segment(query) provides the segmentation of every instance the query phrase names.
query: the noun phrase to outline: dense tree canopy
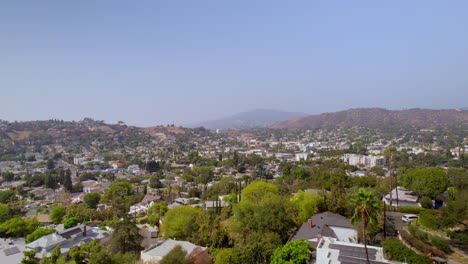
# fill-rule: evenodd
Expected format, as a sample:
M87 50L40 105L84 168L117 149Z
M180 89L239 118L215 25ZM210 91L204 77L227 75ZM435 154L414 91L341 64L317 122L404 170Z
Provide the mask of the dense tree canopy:
M297 241L288 242L283 246L276 249L271 258L270 264L306 264L310 257L310 246L308 242L304 240L295 240Z
M427 196L433 199L440 195L442 193L446 191L450 183L450 181L447 175L443 170L436 168L430 168L426 169L419 169L410 171L403 176L403 185L410 190L416 192L421 196Z
M196 225L196 219L201 212L200 209L187 206L180 206L175 208L168 211L165 216L163 222L163 230L165 238L174 238L180 240L188 240L198 228Z

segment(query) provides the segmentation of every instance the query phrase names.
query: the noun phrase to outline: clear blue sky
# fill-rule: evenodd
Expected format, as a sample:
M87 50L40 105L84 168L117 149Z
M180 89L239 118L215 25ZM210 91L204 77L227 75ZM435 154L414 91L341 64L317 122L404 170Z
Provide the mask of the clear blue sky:
M380 107L395 109L419 107L426 108L451 108L468 106L468 1L406 1L329 1L223 1L217 0L113 1L42 1L0 1L0 120L31 120L56 118L68 120L77 120L87 117L114 122L121 120L133 125L180 124L215 118L256 108L270 108L314 114L357 107Z

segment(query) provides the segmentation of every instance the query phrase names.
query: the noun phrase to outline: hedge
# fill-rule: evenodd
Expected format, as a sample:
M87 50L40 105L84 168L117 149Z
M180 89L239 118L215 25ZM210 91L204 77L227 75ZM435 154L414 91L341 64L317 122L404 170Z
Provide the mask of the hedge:
M452 249L451 249L449 244L448 241L438 236L429 234L426 232L421 230L415 226L411 224L408 228L412 236L413 236L417 239L418 239L427 244L432 245L439 249L448 254L453 253Z
M433 254L440 257L445 258L445 253L442 251L431 246L416 238L411 235L405 230L401 230L400 233L401 237L410 245L420 251L426 254L428 254L432 252Z
M448 231L446 235L452 239L460 241L466 243L468 243L468 228L464 228L466 229L455 231Z
M443 218L437 216L435 212L433 211L427 210L421 212L417 222L423 226L429 229L434 230L439 230L445 227L447 225L446 224Z
M420 255L415 252L409 248L399 241L393 240L387 240L383 242L383 248L386 258L392 260L401 262L405 262L409 264L432 264L432 260L426 256Z
M401 213L412 214L419 214L424 211L427 210L421 207L413 206L398 206L397 209L397 211Z

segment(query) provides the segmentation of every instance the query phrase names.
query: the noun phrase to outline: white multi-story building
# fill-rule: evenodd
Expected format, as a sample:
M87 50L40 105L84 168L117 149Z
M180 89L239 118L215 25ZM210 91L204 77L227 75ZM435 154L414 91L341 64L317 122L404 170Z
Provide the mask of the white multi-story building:
M343 157L343 161L351 165L356 166L363 166L369 168L376 166L381 166L385 165L385 157L381 156L369 156L363 155L349 154L345 154Z

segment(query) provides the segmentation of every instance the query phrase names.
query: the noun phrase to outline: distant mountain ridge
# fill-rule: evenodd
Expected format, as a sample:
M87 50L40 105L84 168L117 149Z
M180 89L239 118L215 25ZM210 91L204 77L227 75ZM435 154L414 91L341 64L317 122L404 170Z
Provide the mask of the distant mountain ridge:
M357 108L331 113L325 113L318 115L313 115L294 118L276 123L270 127L280 129L305 129L328 128L334 128L340 126L356 126L373 128L385 126L398 125L411 125L423 128L431 128L443 126L449 126L461 124L468 124L468 111L459 109L448 109L438 110L417 108L404 110L389 110L381 108Z
M261 128L268 127L275 123L297 117L302 117L308 115L304 113L291 112L269 109L256 109L249 111L243 112L227 117L208 121L189 124L185 125L188 127L197 127L202 126L208 129L238 129L257 128Z

